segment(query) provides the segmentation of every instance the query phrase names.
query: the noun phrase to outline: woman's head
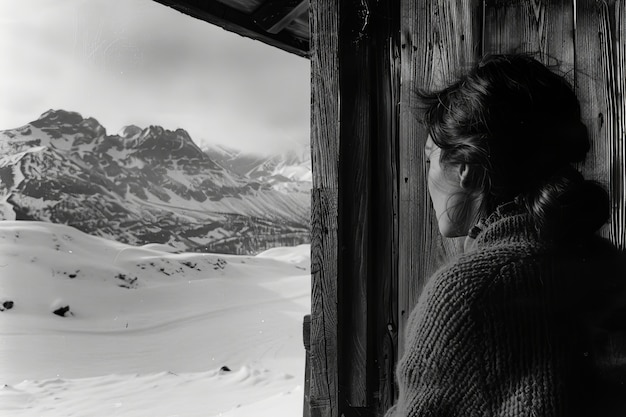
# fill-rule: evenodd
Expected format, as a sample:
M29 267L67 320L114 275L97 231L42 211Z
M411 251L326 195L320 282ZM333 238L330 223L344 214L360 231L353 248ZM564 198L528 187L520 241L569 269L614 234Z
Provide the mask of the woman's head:
M430 132L425 151L438 154L437 166L430 165L429 174L429 191L436 209L441 232L446 236L465 235L477 218L488 214L501 204L517 200L532 214L538 229L557 238L562 231L562 220L571 215L588 224L582 226L595 231L608 217L608 201L605 193L600 188L584 181L582 177L570 164L583 161L590 147L586 127L581 123L579 102L572 89L564 78L552 72L533 58L523 55L495 55L487 57L463 77L443 90L432 93L420 93L420 97L425 106L425 121ZM592 210L587 220L577 218L581 209ZM439 168L444 175L434 175L433 168ZM594 200L595 204L589 204L589 198ZM440 186L445 190L438 193Z
M429 134L424 148L425 156L428 167L428 190L435 212L441 234L446 237L453 237L465 235L470 228L475 224L476 214L480 212L482 204L482 195L479 188L470 186L468 182L470 170L468 166L463 163L453 165L441 163L442 149L437 146Z

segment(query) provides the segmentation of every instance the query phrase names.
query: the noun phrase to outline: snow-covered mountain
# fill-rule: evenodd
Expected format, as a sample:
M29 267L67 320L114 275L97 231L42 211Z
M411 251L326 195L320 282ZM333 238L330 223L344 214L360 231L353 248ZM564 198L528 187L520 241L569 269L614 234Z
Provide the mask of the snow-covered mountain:
M300 178L286 176L282 183L298 184L289 192L266 176L242 175L221 160L217 161L198 147L183 128L171 131L155 125L143 129L136 126L127 126L118 134L107 134L106 130L95 118L84 118L78 113L52 109L34 121L19 128L0 132L0 220L37 220L71 225L87 233L132 244L163 243L181 250L235 253L252 253L275 245L294 245L308 241L310 197Z
M288 150L282 153L269 156L247 153L219 145L203 147L204 152L213 160L222 166L246 178L271 185L275 190L292 192L296 191L310 193L312 177L310 147L306 146L298 150Z

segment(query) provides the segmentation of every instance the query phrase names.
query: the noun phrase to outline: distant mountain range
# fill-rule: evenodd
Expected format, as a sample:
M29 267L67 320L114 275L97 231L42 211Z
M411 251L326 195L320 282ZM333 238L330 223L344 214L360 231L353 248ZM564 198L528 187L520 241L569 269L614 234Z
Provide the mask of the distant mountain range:
M248 254L276 246L306 243L309 238L311 167L308 149L268 157L248 154L216 145L201 150L183 129L171 131L158 126L147 127L127 126L118 134L110 135L95 118L83 118L79 113L62 110L50 110L34 121L16 129L0 131L0 220L35 220L67 224L87 233L135 245L154 243L167 244L180 250Z
M219 145L206 147L202 150L213 160L223 167L245 178L258 181L265 184L271 185L274 189L286 192L293 191L304 192L310 195L312 176L310 153L310 147L303 148L300 153L292 150L276 155L264 156L247 153Z

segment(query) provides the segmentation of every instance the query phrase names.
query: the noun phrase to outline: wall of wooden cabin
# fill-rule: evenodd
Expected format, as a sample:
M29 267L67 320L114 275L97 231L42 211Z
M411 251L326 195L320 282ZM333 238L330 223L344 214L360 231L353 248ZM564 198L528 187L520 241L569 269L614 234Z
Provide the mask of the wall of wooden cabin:
M413 92L418 88L440 88L486 53L529 52L554 69L565 74L576 89L593 143L587 161L579 166L585 176L602 182L612 193L613 215L601 233L626 250L626 106L624 96L626 85L626 6L624 0L341 0L311 0L312 139L313 185L312 197L312 303L310 343L310 391L307 396L311 416L357 416L382 415L395 399L394 366L402 351L406 319L433 270L460 251L460 241L440 238L426 190L423 150L426 130L417 120Z

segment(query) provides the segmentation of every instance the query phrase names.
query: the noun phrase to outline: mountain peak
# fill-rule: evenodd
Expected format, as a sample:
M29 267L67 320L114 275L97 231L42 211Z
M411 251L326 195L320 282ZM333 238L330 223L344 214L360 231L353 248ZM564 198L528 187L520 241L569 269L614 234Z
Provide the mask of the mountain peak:
M183 157L188 160L196 159L199 160L208 160L207 155L203 153L200 149L194 142L186 130L180 128L173 131L169 130L157 125L152 125L147 128L143 129L140 134L136 138L136 142L133 146L140 155L153 159L161 159L165 157L170 158L172 157L179 158Z
M36 122L43 122L46 124L79 124L84 120L81 114L77 112L68 111L60 109L50 109L42 114L37 120Z
M136 138L142 133L142 129L139 127L135 125L127 125L129 126L125 126L120 130L119 135L120 136L126 139L132 139Z
M41 129L53 139L59 139L65 136L78 135L80 136L79 140L84 141L89 141L106 135L106 129L93 117L84 118L80 113L76 112L59 109L50 109L44 113L36 120L30 123L30 125Z

